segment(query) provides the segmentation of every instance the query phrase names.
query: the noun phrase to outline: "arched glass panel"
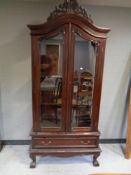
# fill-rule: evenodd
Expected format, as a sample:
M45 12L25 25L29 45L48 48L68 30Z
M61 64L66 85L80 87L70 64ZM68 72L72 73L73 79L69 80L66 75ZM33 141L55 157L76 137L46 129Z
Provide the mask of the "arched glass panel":
M73 91L72 110L72 127L91 127L92 119L92 107L93 95L95 76L96 54L96 46L93 41L83 39L77 34L75 38L75 46L74 65L73 85Z
M61 127L62 121L62 87L63 75L62 71L63 57L63 37L62 35L58 35L58 36L50 38L51 39L42 39L40 45L40 49L41 59L40 57L41 68L40 72L41 72L40 81L40 85L41 103L41 126L42 128L46 128Z

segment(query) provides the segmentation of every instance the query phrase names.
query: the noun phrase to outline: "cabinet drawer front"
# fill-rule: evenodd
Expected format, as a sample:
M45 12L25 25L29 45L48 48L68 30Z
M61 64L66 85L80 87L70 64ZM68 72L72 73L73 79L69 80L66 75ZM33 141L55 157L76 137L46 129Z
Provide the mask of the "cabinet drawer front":
M87 138L89 139L82 138L76 139L72 138L74 139L65 139L67 138L63 139L57 138L54 139L50 138L52 139L46 138L42 139L38 138L40 139L33 139L33 147L89 147L87 146L92 147L96 147L97 145L97 139Z

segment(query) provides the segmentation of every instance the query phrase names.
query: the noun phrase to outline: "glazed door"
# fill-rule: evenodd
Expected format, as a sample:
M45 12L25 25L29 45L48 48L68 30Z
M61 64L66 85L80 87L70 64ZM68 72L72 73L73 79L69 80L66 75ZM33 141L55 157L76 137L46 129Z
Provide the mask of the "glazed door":
M96 77L96 71L98 63L97 61L99 56L98 52L99 48L98 42L100 42L98 38L93 37L85 31L70 23L57 30L49 33L44 34L40 36L33 38L33 47L35 50L33 65L33 88L34 96L33 94L34 115L34 130L39 131L37 130L50 132L59 131L67 132L74 131L88 131L92 130L95 124L94 122L97 121L98 114L94 115L99 112L95 110L94 104L98 97L93 93L97 91L97 87L98 81ZM98 108L99 110L99 103Z
M68 105L69 104L70 105L69 110L68 122L67 129L69 131L91 131L93 128L94 122L93 124L94 119L93 112L95 108L93 106L93 101L95 100L94 91L95 84L96 78L96 62L98 54L97 53L98 49L97 44L97 40L84 31L74 25L73 25L70 27L71 31L70 31L72 35L70 36L71 42L72 43L69 48L70 48L70 54L69 71L68 77L69 81L68 88L71 93L67 94L70 96Z
M62 35L58 35L47 39L43 38L42 38L40 46L40 61L41 67L40 84L41 104L40 108L41 110L41 115L40 113L41 119L41 128L61 128L62 126L62 95L63 91L62 87L63 77L63 51L63 39Z
M34 74L33 73L34 82L33 80L34 85L33 87L35 92L33 96L34 96L34 104L37 106L34 111L35 117L37 118L35 122L36 124L36 130L51 132L58 131L65 131L65 110L66 106L65 101L67 100L63 100L67 97L66 90L66 84L65 86L66 75L65 71L67 63L65 57L66 56L65 52L66 44L65 40L66 36L66 27L57 30L50 33L47 33L37 37L37 43L39 43L37 47L35 47L35 53L34 60L35 60L33 64Z

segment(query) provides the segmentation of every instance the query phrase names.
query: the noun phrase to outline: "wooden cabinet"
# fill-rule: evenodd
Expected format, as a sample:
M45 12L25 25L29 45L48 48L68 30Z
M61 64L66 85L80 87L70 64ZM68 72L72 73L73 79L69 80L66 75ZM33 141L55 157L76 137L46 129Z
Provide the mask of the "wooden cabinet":
M31 168L35 167L36 163L36 155L68 156L89 154L93 155L93 162L94 166L99 166L97 159L101 151L99 147L99 136L100 134L98 130L99 110L102 84L102 80L104 61L104 57L107 34L110 30L105 28L99 28L94 25L93 22L84 9L78 4L76 0L65 0L63 4L59 5L50 15L44 24L36 25L28 25L31 31L32 53L32 87L33 109L33 128L31 133L32 139L32 143L30 151L30 156L32 159Z

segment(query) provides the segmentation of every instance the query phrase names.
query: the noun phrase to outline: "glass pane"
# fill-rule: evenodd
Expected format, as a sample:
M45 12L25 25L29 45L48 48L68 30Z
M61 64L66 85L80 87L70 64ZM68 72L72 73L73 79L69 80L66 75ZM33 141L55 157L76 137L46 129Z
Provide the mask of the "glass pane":
M77 35L76 34L75 47L74 67L73 86L73 91L72 110L72 127L90 127L91 125L92 108L93 92L95 76L96 53L96 47L94 43L83 39Z
M62 72L63 52L63 39L61 35L58 36L53 38L47 39L43 39L40 44L41 62L41 75L40 79L41 85L40 83L41 101L41 127L51 128L56 127L61 127L61 123L62 107L62 81L63 81L62 76Z

